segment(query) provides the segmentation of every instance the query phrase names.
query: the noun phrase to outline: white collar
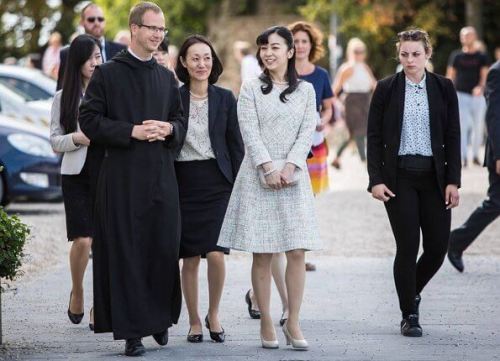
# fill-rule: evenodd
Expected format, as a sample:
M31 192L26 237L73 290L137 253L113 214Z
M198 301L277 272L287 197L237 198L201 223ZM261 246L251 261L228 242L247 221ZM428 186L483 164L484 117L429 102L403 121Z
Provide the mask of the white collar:
M152 53L149 57L150 58L144 59L140 57L136 54L134 53L130 47L127 48L129 49L127 49L130 54L139 60L143 62L146 62L151 60L153 56L152 57Z
M426 76L426 72L424 72L424 75L422 79L419 83L415 83L412 81L405 75L406 83L411 86L420 88L421 89L425 87Z

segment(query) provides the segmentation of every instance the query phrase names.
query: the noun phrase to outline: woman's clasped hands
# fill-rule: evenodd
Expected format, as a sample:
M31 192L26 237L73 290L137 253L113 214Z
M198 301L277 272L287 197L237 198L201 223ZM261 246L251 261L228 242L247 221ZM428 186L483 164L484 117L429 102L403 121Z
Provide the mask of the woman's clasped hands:
M278 190L292 185L294 175L296 167L293 163L287 163L282 170L277 169L273 166L272 162L268 162L262 166L264 170L265 174L265 179L267 184L271 189Z

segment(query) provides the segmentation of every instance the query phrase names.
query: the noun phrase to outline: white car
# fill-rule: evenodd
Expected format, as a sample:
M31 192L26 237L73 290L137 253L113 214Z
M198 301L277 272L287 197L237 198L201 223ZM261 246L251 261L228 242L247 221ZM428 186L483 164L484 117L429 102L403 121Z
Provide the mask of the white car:
M50 100L55 95L57 82L43 74L40 70L34 69L13 65L6 65L0 64L0 83L15 91L22 96L26 101L41 100Z
M23 96L9 88L1 84L0 85L0 113L10 117L25 121L33 125L43 128L48 129L50 122L50 114L52 102L52 98L45 100L26 100Z

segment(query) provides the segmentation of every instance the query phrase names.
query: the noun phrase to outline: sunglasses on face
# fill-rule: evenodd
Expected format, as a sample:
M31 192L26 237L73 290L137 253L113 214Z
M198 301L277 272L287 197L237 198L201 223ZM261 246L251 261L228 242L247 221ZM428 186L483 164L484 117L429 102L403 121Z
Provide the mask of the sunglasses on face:
M105 21L105 18L103 17L88 17L86 20L91 23L94 23L96 20L101 23Z

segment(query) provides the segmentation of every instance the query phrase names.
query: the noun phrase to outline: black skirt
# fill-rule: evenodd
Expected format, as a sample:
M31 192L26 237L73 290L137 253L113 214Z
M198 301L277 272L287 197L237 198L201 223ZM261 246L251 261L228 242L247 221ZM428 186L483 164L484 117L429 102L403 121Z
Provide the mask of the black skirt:
M232 189L232 185L227 180L221 172L215 159L196 161L176 162L175 165L179 189L179 193L182 227L179 257L184 258L199 256L205 257L208 252L217 251L229 254L229 249L217 246L218 238L228 204Z
M62 189L66 218L67 240L71 242L74 238L83 237L93 237L93 204L91 192L90 170L88 156L80 173L76 175L62 175Z

